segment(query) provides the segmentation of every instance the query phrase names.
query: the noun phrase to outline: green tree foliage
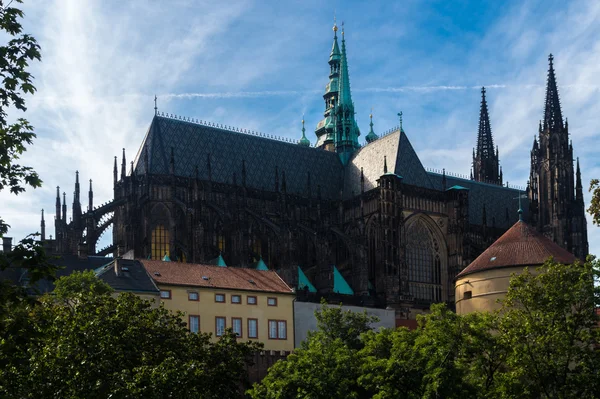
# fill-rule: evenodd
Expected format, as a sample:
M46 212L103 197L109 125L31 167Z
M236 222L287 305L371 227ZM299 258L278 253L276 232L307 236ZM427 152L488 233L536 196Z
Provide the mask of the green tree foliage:
M52 293L55 298L62 301L69 301L80 297L95 296L99 295L100 296L112 293L113 289L103 281L98 279L93 271L88 270L86 271L76 271L67 276L58 279L55 284L55 287Z
M23 11L11 5L21 3L23 0L13 0L6 4L5 0L0 0L0 38L7 40L0 47L0 191L5 190L17 195L25 191L26 187L36 188L41 186L41 180L32 167L22 165L18 163L19 159L36 137L33 128L24 117L9 117L8 110L13 110L18 114L26 111L25 96L35 92L32 75L27 71L30 62L41 60L40 47L34 37L24 33L20 21L24 16ZM29 271L28 279L33 283L42 278L52 278L56 268L48 263L47 258L39 242L35 240L36 233L21 241L11 253L0 253L0 271L10 268ZM22 291L5 283L0 283L0 291L7 292L0 299L15 299L15 295L22 298ZM9 226L2 219L0 214L0 237L7 233Z
M14 0L5 5L5 0L0 0L0 36L9 38L8 42L0 46L0 76L2 80L0 87L0 190L8 189L11 193L18 194L24 191L26 186L35 188L41 186L41 181L37 173L30 167L21 165L17 163L20 157L26 150L26 146L32 144L35 134L32 127L25 118L17 118L13 123L9 122L8 109L12 108L22 112L26 111L24 95L35 93L35 88L32 83L33 78L27 70L30 61L41 60L40 47L32 36L22 33L22 28L20 20L24 15L20 9L11 6L12 2L22 3L22 0ZM0 237L7 232L8 226L0 218Z
M532 273L528 270L512 279L510 287L505 299L499 321L498 336L508 350L505 364L511 373L503 377L511 382L518 381L517 390L506 390L516 396L536 398L540 397L551 398L575 397L580 398L600 398L600 382L597 377L600 370L600 356L594 348L598 342L597 318L594 311L597 304L595 296L594 275L597 270L597 262L590 258L587 263L568 266L561 265L549 260L539 269L539 273Z
M561 265L550 260L535 273L526 272L513 278L501 311L494 313L476 313L460 316L452 312L443 304L432 305L429 314L419 317L418 329L412 331L403 328L370 332L367 321L352 316L344 323L341 309L324 309L317 313L319 327L294 354L272 366L267 377L249 392L251 398L375 398L380 399L409 398L600 398L598 375L600 371L597 320L594 311L598 296L593 281L599 264L591 258L586 264Z
M89 274L84 273L61 278L57 282L61 300L49 295L42 298L39 304L27 306L26 312L15 314L15 331L9 335L19 341L12 346L12 353L0 352L0 397L29 398L49 397L69 398L239 398L249 356L260 348L256 343L238 343L234 334L230 330L217 343L210 342L210 334L194 334L189 332L179 313L172 313L132 294L124 294L114 297L103 283L91 281Z
M368 398L366 391L358 385L357 381L360 374L360 363L358 359L358 352L362 347L361 334L370 330L369 324L378 320L364 313L356 313L348 311L344 311L341 307L329 306L322 302L322 308L314 313L317 319L318 331L310 332L306 341L284 361L279 361L270 368L268 374L260 384L256 384L248 394L253 398L309 398L313 399L354 398Z
M448 310L444 304L433 305L429 314L419 318L419 327L413 331L402 328L395 330L384 330L378 333L372 332L364 336L365 346L358 356L362 359L362 374L359 379L360 385L367 389L374 398L466 398L486 397L487 393L493 390L496 372L502 359L492 332L494 319L491 315L477 314L461 317Z
M589 191L592 193L592 197L590 201L590 205L588 211L592 216L592 220L595 225L600 225L600 179L591 179Z

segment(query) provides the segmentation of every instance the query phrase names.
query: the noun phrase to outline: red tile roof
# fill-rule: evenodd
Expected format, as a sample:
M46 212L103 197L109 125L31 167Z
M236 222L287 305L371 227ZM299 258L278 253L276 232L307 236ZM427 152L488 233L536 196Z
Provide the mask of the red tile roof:
M161 284L206 287L228 289L233 289L290 294L294 292L278 275L275 271L262 271L246 268L226 267L198 264L160 261L161 260L147 260L139 259L156 283Z
M576 257L549 239L545 237L535 230L535 228L522 221L518 221L467 267L457 275L457 278L469 274L480 271L504 267L519 266L529 266L542 265L551 255L558 263L569 264L575 262Z

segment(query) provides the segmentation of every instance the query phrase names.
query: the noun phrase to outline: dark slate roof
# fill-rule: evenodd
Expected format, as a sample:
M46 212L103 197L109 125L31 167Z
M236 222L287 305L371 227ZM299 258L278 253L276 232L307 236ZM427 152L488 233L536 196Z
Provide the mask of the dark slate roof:
M510 228L518 219L518 196L526 193L517 189L491 184L478 182L466 179L456 177L446 176L446 187L459 186L469 189L469 223L476 225L481 225L483 220L483 208L485 203L487 226L493 226L493 219L495 219L495 227L506 229ZM428 172L431 181L436 189L442 190L442 175L434 172ZM521 201L524 219L527 220L529 203L527 198L523 198Z
M461 277L473 273L497 268L519 266L534 266L543 264L549 257L553 257L555 261L564 264L572 264L576 260L575 256L559 246L555 243L535 230L535 228L522 221L518 221L505 233L467 267L456 276Z
M112 258L92 256L82 259L75 255L63 255L50 258L49 263L60 267L55 274L56 278L68 275L76 271L94 270L110 262ZM9 268L3 272L0 277L11 281L16 284L21 285L27 282L27 274L24 270ZM29 287L32 294L51 292L54 288L54 283L44 279Z
M361 166L363 170L365 184L365 192L377 186L377 179L384 174L384 156L387 162L387 169L389 173L393 173L402 177L405 184L428 188L434 188L425 169L422 165L405 132L396 131L358 149L349 162L345 171L345 179L344 192L345 198L350 198L353 191L355 195L359 194L361 189L360 180Z
M97 277L112 287L115 291L120 292L124 291L138 293L160 293L158 289L142 264L138 260L118 259L118 267L122 270L119 276L115 271L114 261L96 271Z
M200 179L208 179L207 160L210 153L211 161L212 181L222 183L231 183L236 172L238 185L242 182L242 162L246 164L246 181L249 188L275 190L275 167L280 171L279 184L283 183L281 173L285 171L287 192L291 194L307 195L307 176L310 171L312 191L314 194L320 184L322 197L330 199L338 198L342 182L342 163L336 153L300 145L180 120L155 115L135 160L135 172L142 175L145 171L143 152L148 149L148 166L150 174L169 175L171 147L173 148L175 163L175 174L184 177L193 177L198 166Z

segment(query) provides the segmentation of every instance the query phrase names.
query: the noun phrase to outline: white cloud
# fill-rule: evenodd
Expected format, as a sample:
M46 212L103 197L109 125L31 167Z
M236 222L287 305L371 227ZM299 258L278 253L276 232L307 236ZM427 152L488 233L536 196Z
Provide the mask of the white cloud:
M307 134L316 124L323 112L322 90L327 81L327 57L331 47L330 15L320 11L315 3L300 4L228 1L222 4L196 1L152 2L62 1L28 4L26 27L42 44L43 61L33 70L39 92L30 99L28 116L40 135L24 160L39 170L45 183L43 189L31 190L16 198L1 192L2 215L14 228L10 233L18 238L38 228L38 210L45 207L47 227L52 224L55 185L66 191L70 210L75 169L81 171L82 197L86 199L87 179L93 178L97 203L112 198L112 161L126 147L128 160L132 160L153 114L153 95L159 94L159 110L293 138L300 137L300 119L305 112ZM584 184L600 174L596 151L600 144L598 122L600 79L600 2L582 0L560 7L539 7L539 2L519 2L505 8L480 35L454 27L453 37L434 36L434 30L453 23L451 15L441 17L422 4L399 6L392 4L335 6L348 12L347 36L353 97L363 134L368 130L368 112L373 106L375 127L378 133L398 124L396 113L403 109L406 130L424 165L462 174L469 173L471 151L476 139L480 85L487 86L491 121L506 180L524 186L529 174L529 149L543 111L547 54L553 51L564 114L568 116L576 156L581 156ZM591 251L600 254L599 228L589 226ZM402 19L403 24L389 23L389 14Z

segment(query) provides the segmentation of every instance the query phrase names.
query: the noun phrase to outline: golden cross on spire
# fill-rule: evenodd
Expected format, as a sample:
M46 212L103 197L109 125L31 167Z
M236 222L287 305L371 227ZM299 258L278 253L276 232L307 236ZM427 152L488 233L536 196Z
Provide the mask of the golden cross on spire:
M336 32L337 32L338 29L336 19L336 12L334 8L334 20L333 31Z

